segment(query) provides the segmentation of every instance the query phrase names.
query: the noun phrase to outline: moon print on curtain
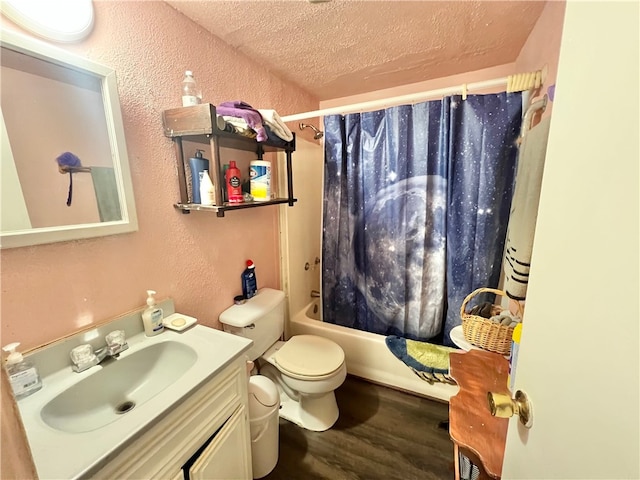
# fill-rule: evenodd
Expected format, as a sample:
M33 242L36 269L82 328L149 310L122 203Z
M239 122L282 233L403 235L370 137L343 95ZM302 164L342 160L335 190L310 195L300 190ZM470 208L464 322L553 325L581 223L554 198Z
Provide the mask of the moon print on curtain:
M432 340L443 334L448 305L456 308L447 297L479 281L497 284L512 188L516 153L515 140L520 126L521 94L500 94L484 96L470 96L463 102L457 97L365 113L325 117L325 172L323 226L323 316L325 321L384 335L397 335L419 340ZM476 248L469 250L468 242L456 242L467 251L451 252L447 232L459 217L467 221L468 214L451 218L450 201L468 188L476 202L470 202L463 194L460 200L464 212L470 209L478 217L478 200L482 206L481 228L473 229L473 244L486 247L487 262L474 258L478 253ZM447 279L451 258L459 260L470 257L468 276L461 280L457 268L455 278ZM500 205L484 205L486 195L499 203L506 202L506 208ZM502 153L497 155L488 145L500 144ZM479 195L477 189L492 184L496 186ZM468 163L470 175L459 175ZM489 224L498 228L494 233L487 232ZM499 217L490 223L486 217ZM482 97L497 97L490 102ZM495 262L495 268L485 268ZM450 281L460 284L457 289ZM499 165L487 167L487 163Z

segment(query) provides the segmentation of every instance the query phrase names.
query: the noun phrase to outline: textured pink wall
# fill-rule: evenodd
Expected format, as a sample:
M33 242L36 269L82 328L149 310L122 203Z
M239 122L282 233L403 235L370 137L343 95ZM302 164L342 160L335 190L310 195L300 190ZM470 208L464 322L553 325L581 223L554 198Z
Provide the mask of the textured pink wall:
M229 213L225 218L199 212L183 215L172 207L179 196L172 142L162 135L161 111L180 105L180 83L185 70L192 69L202 88L204 100L216 104L226 100L241 99L256 107L274 108L282 115L317 109L317 98L280 80L161 2L94 2L96 13L96 26L89 38L79 44L62 47L116 69L139 224L139 232L93 239L6 250L1 251L1 343L19 341L27 349L144 305L146 289L157 289L159 298L172 296L179 311L196 317L204 324L219 328L217 317L240 291L240 275L247 257L256 262L259 287L279 287L279 271L277 207L272 206ZM20 30L3 19L2 28Z
M396 87L373 91L368 93L322 101L320 103L321 108L329 108L358 103L362 102L379 100L389 98L457 86L460 86L465 83L471 83L485 81L508 76L514 72L514 63L501 65L440 78L404 85L400 85ZM473 94L488 93L498 90L494 88L492 89L485 89L475 90L471 92ZM431 101L438 97L433 97Z

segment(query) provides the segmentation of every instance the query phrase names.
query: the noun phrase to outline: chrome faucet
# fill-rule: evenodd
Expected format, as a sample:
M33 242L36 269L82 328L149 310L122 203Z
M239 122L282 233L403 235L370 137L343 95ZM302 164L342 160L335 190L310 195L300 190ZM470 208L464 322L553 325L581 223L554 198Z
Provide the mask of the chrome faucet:
M108 334L105 338L107 344L104 347L97 349L94 353L93 348L90 344L85 344L78 346L71 350L70 356L73 363L72 367L73 371L79 373L99 364L107 357L116 358L129 347L125 339L125 334L123 330L116 330Z

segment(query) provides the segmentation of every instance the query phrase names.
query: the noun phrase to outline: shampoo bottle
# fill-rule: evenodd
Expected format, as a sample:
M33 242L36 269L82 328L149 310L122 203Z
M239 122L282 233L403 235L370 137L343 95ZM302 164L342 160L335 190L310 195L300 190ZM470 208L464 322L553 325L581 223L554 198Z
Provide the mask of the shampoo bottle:
M246 268L243 272L241 276L242 282L242 289L244 298L249 299L256 295L257 291L257 282L255 272L255 266L252 260L246 260Z
M42 382L39 374L35 366L29 361L24 359L22 354L15 349L21 344L17 343L12 343L2 348L5 351L10 353L6 361L6 368L10 381L14 395L17 400L24 398L36 392L42 388Z
M239 203L243 202L243 196L240 170L237 167L235 161L230 161L229 167L226 171L225 175L227 194L229 204L230 203Z
M152 290L147 290L147 294L148 296L146 302L148 306L142 314L143 323L146 336L154 336L163 332L164 328L163 319L163 310L156 306L155 299L153 296L157 293Z

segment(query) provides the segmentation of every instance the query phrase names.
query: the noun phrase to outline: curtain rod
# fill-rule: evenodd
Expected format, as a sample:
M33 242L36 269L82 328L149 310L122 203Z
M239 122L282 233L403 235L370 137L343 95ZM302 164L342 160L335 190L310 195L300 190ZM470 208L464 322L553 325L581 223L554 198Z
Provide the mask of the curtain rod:
M395 105L416 103L430 98L461 93L464 99L469 91L507 85L511 88L507 91L521 91L540 86L543 81L544 71L513 75L506 77L442 88L429 91L420 92L382 99L329 108L285 116L281 118L283 122L289 122L335 114L344 114L372 110Z

